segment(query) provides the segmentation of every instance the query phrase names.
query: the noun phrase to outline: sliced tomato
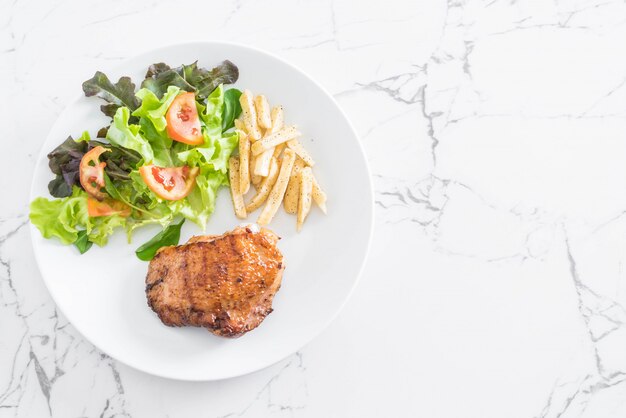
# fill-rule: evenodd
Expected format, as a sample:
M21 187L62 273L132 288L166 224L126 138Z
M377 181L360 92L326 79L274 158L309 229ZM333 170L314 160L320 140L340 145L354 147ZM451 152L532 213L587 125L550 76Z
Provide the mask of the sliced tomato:
M139 168L140 175L149 188L158 196L163 199L173 201L182 199L188 195L192 190L194 186L196 178L199 172L199 168L197 167L191 169L187 166L166 168L153 165L147 165Z
M101 200L108 196L101 189L105 186L104 173L105 162L100 162L99 158L102 153L109 151L109 150L101 146L96 146L83 156L79 165L79 177L81 185L88 194L97 199Z
M195 101L195 95L192 91L178 95L173 101L168 110L166 115L167 127L167 132L170 137L177 141L192 145L201 145L204 141L202 134L200 122Z
M109 198L102 199L102 201L89 197L87 199L87 207L88 215L91 217L107 216L116 214L126 218L131 215L131 208L124 203L120 201Z

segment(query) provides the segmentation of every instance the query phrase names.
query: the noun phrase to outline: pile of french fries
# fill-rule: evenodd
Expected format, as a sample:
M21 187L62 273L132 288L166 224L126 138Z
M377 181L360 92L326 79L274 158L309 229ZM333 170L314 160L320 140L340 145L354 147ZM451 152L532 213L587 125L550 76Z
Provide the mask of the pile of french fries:
M229 165L230 189L236 216L241 219L246 219L248 215L263 206L262 210L257 221L258 225L268 225L275 215L282 202L287 213L296 215L296 228L300 231L311 208L313 200L325 214L327 197L315 178L312 171L315 162L298 140L301 134L294 126L285 125L283 106L274 106L271 110L267 98L262 95L254 96L249 90L245 90L240 97L242 112L240 118L235 120L235 127L239 136L239 155L230 158ZM253 197L246 203L245 195L252 190L251 185L256 189Z

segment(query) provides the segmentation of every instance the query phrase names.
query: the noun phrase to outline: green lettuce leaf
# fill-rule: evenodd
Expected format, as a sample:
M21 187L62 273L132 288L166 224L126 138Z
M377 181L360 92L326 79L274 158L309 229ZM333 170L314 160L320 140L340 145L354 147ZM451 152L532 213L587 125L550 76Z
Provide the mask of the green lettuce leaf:
M89 250L92 246L93 244L90 240L89 242L89 237L86 230L82 230L78 232L78 236L75 242L73 243L82 255L83 254Z
M167 133L164 131L159 132L151 121L142 117L139 121L140 131L141 135L147 140L151 147L154 155L153 163L159 166L170 167L175 165L175 158L173 154L173 143L172 139L168 137Z
M212 159L208 162L212 168L226 174L228 170L228 161L233 152L238 146L238 142L239 138L237 132L231 132L223 136L216 141L217 144L215 153Z
M241 105L239 99L242 93L239 89L232 88L225 91L224 96L224 104L222 112L222 131L226 131L234 126L234 120L240 115L242 110Z
M141 101L141 106L132 113L133 116L142 117L150 120L156 129L161 132L165 130L167 124L165 116L169 107L180 91L180 88L173 86L169 86L165 95L160 99L150 90L146 88L141 89L135 94Z
M227 175L219 171L215 171L207 170L206 173L199 174L196 178L196 184L193 190L185 199L178 201L172 203L172 209L176 212L205 229L207 222L215 207L215 201L218 189L224 185L228 185L228 179Z
M136 249L136 254L139 259L143 261L150 261L161 247L167 246L178 245L180 238L181 228L185 220L183 217L178 223L169 225L151 239Z
M231 132L217 138L213 139L207 135L204 135L205 141L204 145L181 152L177 154L179 159L191 167L198 166L202 169L209 169L222 172L226 175L228 168L228 161L233 152L238 146L238 134L235 132Z
M75 140L77 143L86 142L88 143L91 139L90 135L88 131L83 131L83 132L80 137L79 137Z
M71 196L61 199L50 200L42 197L37 198L31 202L29 216L31 221L40 231L44 238L57 237L64 245L75 243L81 252L86 251L88 246L83 235L87 234L88 241L101 246L106 244L109 236L113 233L115 228L125 226L126 219L118 215L105 216L92 218L88 216L87 207L87 193L75 186Z
M113 117L117 111L119 107L125 106L132 110L136 109L140 105L139 100L135 95L135 86L129 77L122 77L114 85L103 72L97 71L93 77L82 84L83 90L87 97L98 96L110 104L100 106L102 111L107 116Z
M29 216L31 221L40 231L44 238L49 238L56 237L64 244L72 244L77 240L80 229L86 229L89 233L91 228L87 211L87 194L81 189L74 187L71 196L60 199L49 200L42 197L38 197L31 202Z
M91 230L88 234L88 240L102 247L108 242L108 237L113 233L115 228L125 226L127 218L117 215L112 215L108 216L102 216L93 218L89 218L91 222Z
M207 98L206 103L206 107L199 112L199 115L203 122L204 122L207 134L212 138L216 138L222 135L222 114L224 106L224 93L223 86L220 84Z
M139 153L143 159L145 164L151 163L154 158L153 150L148 141L139 134L140 126L133 124L129 124L130 110L126 107L119 107L116 112L111 125L108 130L106 139L110 141L114 145L130 149Z

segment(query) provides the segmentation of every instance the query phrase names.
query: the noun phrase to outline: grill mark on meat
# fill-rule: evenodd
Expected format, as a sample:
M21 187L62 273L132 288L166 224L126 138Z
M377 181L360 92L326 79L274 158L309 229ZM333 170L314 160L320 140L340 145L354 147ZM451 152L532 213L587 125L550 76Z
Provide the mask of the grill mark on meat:
M236 254L238 253L235 240L230 237L228 239L231 246L231 249L234 254ZM240 256L243 257L243 255Z
M180 268L183 279L184 287L186 291L186 300L190 302L188 307L183 312L183 322L188 322L191 308L192 310L192 302L189 296L190 285L189 287L188 282L188 278L189 276L187 266L188 268L188 264L187 259L183 257L181 260ZM188 246L185 246L183 250L184 254L188 253Z
M164 279L162 277L155 281L156 282L146 284L146 292L150 292L152 289L154 287L162 283Z

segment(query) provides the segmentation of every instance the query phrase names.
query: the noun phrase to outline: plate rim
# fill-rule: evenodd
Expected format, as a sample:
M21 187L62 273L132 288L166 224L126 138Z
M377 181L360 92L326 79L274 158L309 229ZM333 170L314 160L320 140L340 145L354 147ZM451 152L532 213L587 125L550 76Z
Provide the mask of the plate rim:
M314 78L305 71L280 56L261 48L247 44L237 42L220 40L201 40L197 39L168 43L155 48L145 49L138 53L127 57L113 64L103 65L105 71L121 68L130 61L139 57L175 47L187 47L195 45L215 45L235 47L266 55L276 60L302 75L323 92L331 101L344 119L357 140L358 150L364 164L367 176L366 180L369 193L369 203L368 208L369 216L367 240L365 251L356 275L348 292L339 305L318 330L314 332L294 349L290 349L288 354L276 359L271 359L262 363L257 367L242 372L224 373L211 377L183 377L149 369L118 358L96 344L78 327L71 320L58 303L53 290L41 267L39 254L36 250L35 238L40 231L29 221L30 240L37 268L55 306L78 333L88 342L110 358L129 367L152 376L178 381L201 382L218 381L248 375L265 369L282 361L301 350L322 334L336 319L343 310L353 294L363 274L371 249L375 224L375 196L370 165L360 136L344 110L330 92ZM63 113L72 105L85 97L81 94L68 101L56 117L41 145L34 167L38 167L47 156L44 147L48 140L52 131ZM34 193L36 180L34 175L30 185L29 201L28 206L37 197Z

